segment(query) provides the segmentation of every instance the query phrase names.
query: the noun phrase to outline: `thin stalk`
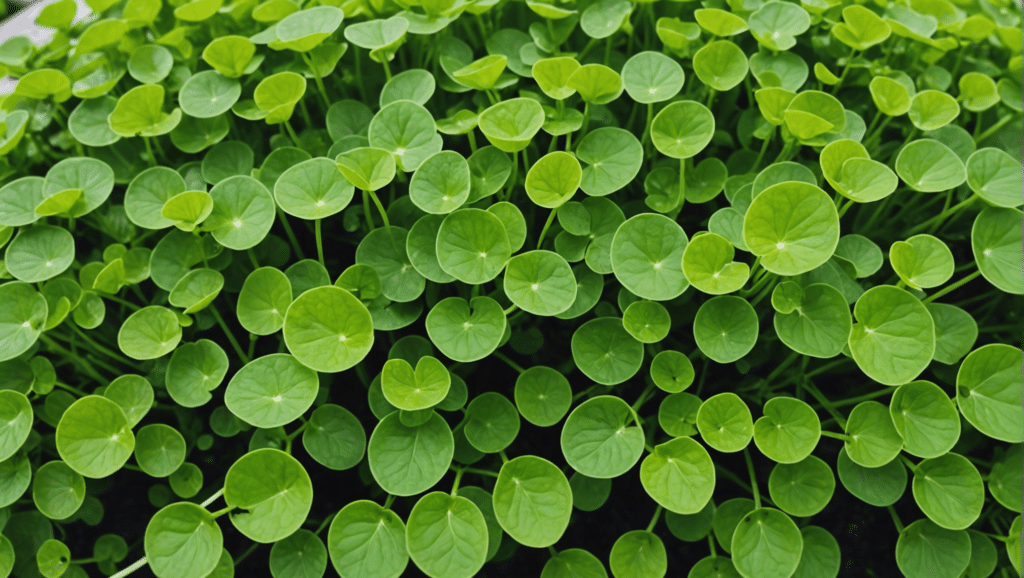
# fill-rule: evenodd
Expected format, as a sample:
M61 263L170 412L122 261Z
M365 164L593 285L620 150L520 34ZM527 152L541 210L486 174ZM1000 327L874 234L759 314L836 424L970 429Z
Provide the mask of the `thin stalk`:
M363 200L362 204L364 212L364 216L366 221L368 225L368 228L371 232L375 227L370 208L370 203L369 196L367 191L363 190L362 193Z
M393 495L389 494L386 499L384 506L384 510L389 510L391 507L396 497Z
M289 121L285 120L283 124L290 138L292 139L296 146L299 146L300 142L298 135L295 132Z
M466 133L472 153L475 153L477 150L477 146L475 134L475 128Z
M888 505L887 508L891 516L898 533L902 534L904 527L898 515L892 505Z
M842 218L850 208L854 205L854 201L851 199L845 199L845 205L843 201L839 201L842 206L838 211L839 218Z
M908 233L913 235L925 230L931 228L940 224L948 218L971 204L980 197L973 193L969 198L961 202L910 229Z
M922 300L922 303L927 304L957 289L981 275L980 269L973 273L946 287L932 295Z
M142 137L148 157L148 163L151 168L157 166L156 159L149 137Z
M496 472L475 468L469 467L460 468L463 472L469 473L497 478L499 474Z
M1009 114L1001 118L993 125L980 134L974 137L975 143L979 144L991 136L1008 123L1014 118L1014 115Z
M743 452L751 483L755 509L759 509L761 506L761 502L757 479L752 460L750 455L749 448L744 448Z
M527 371L521 366L499 351L495 351L491 354L504 362L519 373L521 374Z
M112 359L133 368L134 365L132 361L120 354L96 342L78 328L76 324L68 324L76 335L77 335L98 352L106 355Z
M681 209L685 202L685 176L686 158L679 158L679 181L678 185L679 189L679 200L677 209Z
M815 385L806 379L804 379L801 384L803 388L811 394L826 410L833 418L841 428L845 431L846 427L846 420L835 408L832 404L818 389Z
M317 246L318 257L320 264L326 268L324 254L322 239L322 219L315 219L315 234Z
M229 328L213 304L208 307L215 319L228 339L236 353L243 362L243 364L248 364L250 360Z
M133 310L133 311L137 311L141 309L141 307L137 305L119 297L114 295L104 294L102 297L118 303L127 307Z
M834 402L833 403L833 407L839 408L838 407L858 404L864 401L869 401L894 393L895 388L888 387L871 393Z
M512 161L513 163L504 200L508 202L511 198L518 176L518 152L514 152Z
M590 118L590 105L588 101L585 104L584 112L581 129L580 130L579 140L582 140L586 136L588 129Z
M652 532L657 523L661 516L663 509L662 505L658 505L654 514L646 529L647 532Z
M386 210L384 208L379 198L374 191L367 191L370 197L374 203L377 209L380 214L385 228L391 227L390 225Z
M323 99L325 107L324 109L325 113L330 108L331 104L322 78L318 69L314 64L311 57L306 53L300 53L303 59L314 75L319 92Z
M293 231L285 213L278 206L278 216L292 247L299 259L305 259L304 254Z
M324 529L328 527L331 522L333 521L337 514L337 513L332 514L323 520L323 521L318 527L314 533L315 535L319 535Z
M458 495L458 490L461 479L464 473L464 469L458 468L460 469L456 469L456 474L450 494L454 497Z
M822 430L820 435L827 437L844 441L852 441L852 438L849 436L844 434L840 434L824 430Z
M385 74L386 80L389 81L392 79L392 75L389 64L386 58L381 61Z
M769 146L775 135L776 131L775 125L772 125L769 134L764 140L758 156L753 165L752 172L757 172Z
M542 248L543 241L548 231L556 216L559 207L556 207L551 210L549 215L542 229L538 239L536 247L538 250Z

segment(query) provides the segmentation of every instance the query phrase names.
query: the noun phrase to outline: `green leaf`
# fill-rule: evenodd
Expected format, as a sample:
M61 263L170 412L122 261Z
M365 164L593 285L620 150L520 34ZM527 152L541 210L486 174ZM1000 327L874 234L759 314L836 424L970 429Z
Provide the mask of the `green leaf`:
M762 453L772 460L781 464L791 464L799 462L807 458L816 446L821 435L821 425L818 416L807 403L791 397L775 397L764 403L763 414L754 424L753 439L755 444Z
M243 75L247 69L255 54L256 50L255 44L247 38L235 35L219 36L212 40L203 51L202 56L203 60L223 76L229 78L237 78Z
M750 442L754 433L754 425L750 411L746 404L735 394L727 392L715 395L705 400L698 411L696 424L697 428L705 442L714 449L724 453L738 452L746 447Z
M988 344L973 351L965 358L957 374L956 382L957 390L956 403L965 419L987 436L1012 443L1024 434L1021 406L1018 402L1021 394L1021 353L1019 349L1003 344Z
M743 287L748 279L750 270L747 264L733 261L735 254L734 248L725 238L713 233L696 236L687 246L682 257L683 271L688 281L697 289L707 294L718 295L734 292Z
M17 279L28 283L46 281L66 271L74 260L75 254L74 237L64 228L48 225L36 225L29 228L23 228L7 247L5 254L5 264L10 275Z
M422 410L435 406L445 398L451 383L451 376L442 363L432 356L424 356L418 361L414 370L412 365L403 359L392 359L385 363L382 372L382 381L383 393L390 403L400 409L408 411Z
M183 308L185 314L192 314L203 309L211 303L220 292L224 284L223 274L211 269L202 268L188 272L173 288L168 299L172 306Z
M936 90L924 90L914 95L908 112L908 116L914 126L923 131L936 130L952 122L960 114L960 107L953 97L943 92Z
M78 399L65 410L56 428L56 447L59 455L73 470L86 477L99 479L107 477L120 469L131 455L135 445L135 437L121 408L111 400L95 395L90 395Z
M643 358L643 344L631 336L622 325L621 319L613 317L605 317L591 320L585 323L574 332L571 342L572 358L581 371L591 380L604 385L613 385L624 382L639 371Z
M47 578L58 578L63 575L70 568L71 556L70 549L62 541L51 539L44 542L40 547L36 554L36 560L39 571L41 575Z
M309 289L297 298L288 308L284 321L284 339L289 351L304 365L317 371L335 373L352 367L358 363L369 353L374 341L373 323L366 306L346 290L332 286Z
M223 115L239 100L242 90L240 82L213 70L200 72L191 76L183 85L178 96L179 105L184 113L190 116L198 118L211 118Z
M276 34L281 47L298 52L309 52L329 37L341 26L345 13L338 7L327 5L321 5L292 13L277 23Z
M801 531L803 542L803 547L800 562L794 574L794 578L809 578L813 577L834 578L838 575L842 564L840 547L835 537L825 529L817 526L805 526Z
M32 430L33 416L31 405L23 393L9 390L0 391L0 423L4 424L0 428L0 462L10 458L24 444Z
M1019 295L1024 294L1024 287L1019 281L1018 271L1022 261L1022 253L1020 232L1021 211L1009 208L987 207L976 217L971 232L971 242L973 255L984 278L997 288L1004 292Z
M898 81L884 76L875 76L869 84L869 92L877 109L888 116L899 116L908 112L910 108L912 95L906 86Z
M717 40L707 44L693 55L694 72L703 83L711 89L718 91L727 91L740 84L747 75L749 68L747 59L742 49L733 42L726 40Z
M585 550L574 548L560 551L548 560L541 573L541 578L607 578L607 572L599 559Z
M658 417L659 426L668 434L677 437L689 437L699 433L696 427L697 417L702 401L697 396L687 393L673 393L665 398L659 406Z
M434 78L428 71L417 68L404 71L395 75L391 80L387 82L381 92L380 99L380 104L382 108L398 100L409 100L424 106L435 92L436 82ZM476 115L473 116L475 126Z
M399 100L385 106L373 117L368 130L368 139L371 147L382 149L392 154L398 168L405 172L415 171L430 157L441 151L442 139L437 133L433 117L424 107L411 101Z
M455 211L446 216L439 229L436 246L440 266L447 273L465 283L477 285L493 280L505 266L511 254L511 247L506 229L499 218L490 212L479 209L464 208Z
M931 139L920 139L912 142L902 149L896 159L895 169L900 178L912 189L921 192L939 192L954 188L965 182L967 176L964 164L954 152L942 143Z
M795 275L812 270L828 260L835 250L839 237L839 221L835 205L825 192L813 185L797 182L786 182L769 187L754 199L746 213L743 224L743 239L753 253L761 258L761 265L770 272L782 275Z
M853 462L866 468L879 468L893 461L903 447L903 440L894 426L888 410L884 405L873 401L867 401L859 404L851 411L845 428L846 434L849 438L845 442L845 452Z
M324 575L328 562L328 551L319 537L309 530L300 529L290 536L275 543L271 549L269 557L269 565L271 573L274 578L294 577L299 578L318 578Z
M833 495L836 484L831 468L822 460L814 456L809 456L798 462L790 464L776 464L769 478L768 487L772 499L778 507L790 515L802 517L812 516L820 512L827 506Z
M348 410L338 405L328 403L317 408L309 418L310 425L303 433L302 441L304 447L313 459L325 467L339 471L353 468L361 462L366 450L366 436L363 427L357 418Z
M915 467L912 487L915 500L924 513L934 522L941 527L952 530L962 530L970 526L980 516L984 500L984 485L980 474L972 463L959 454L949 453L937 457L923 460Z
M548 427L556 424L568 413L572 400L572 391L569 383L563 374L549 367L543 366L534 366L521 373L516 381L514 392L515 403L520 413L528 422L541 427Z
M833 33L839 41L857 51L863 51L886 40L891 35L892 31L888 23L869 9L859 5L851 5L843 9L843 21L833 27Z
M716 127L715 119L710 110L700 103L688 100L670 103L656 115L651 126L651 138L654 145L661 153L673 158L691 158L703 150L710 143ZM747 64L744 58L744 70Z
M227 178L214 185L209 192L214 201L214 209L205 222L203 229L211 231L214 238L224 247L239 251L254 247L268 235L276 216L276 206L272 193L259 181L249 176L240 175Z
M840 291L827 284L815 283L802 288L800 300L795 303L791 312L778 311L774 318L774 327L781 341L793 350L805 355L822 358L830 358L839 354L848 343L852 329L852 320L846 299ZM773 306L775 296L773 291ZM780 284L775 291L779 291Z
M328 532L327 545L333 567L342 576L365 576L369 578L398 578L404 572L409 560L406 542L406 528L401 519L394 512L368 500L357 500L350 503L340 510L332 522Z
M657 354L651 362L650 373L652 379L659 388L669 393L677 393L686 389L694 381L695 373L692 363L687 356L677 351L666 350Z
M953 448L960 436L960 422L956 407L946 394L936 385L927 381L917 381L899 386L890 401L890 412L894 425L904 441L904 450L912 455L923 458L937 458Z
M758 319L753 307L744 299L734 296L719 296L706 301L698 310L693 323L693 331L696 342L701 351L711 359L719 363L731 363L741 358L751 351L756 342L758 334Z
M462 206L469 199L471 187L471 173L468 161L458 153L453 151L442 151L427 158L414 173L409 185L409 195L414 204L425 212L433 214L448 214Z
M474 398L466 409L467 420L464 430L467 441L476 449L485 453L494 453L502 451L508 447L519 433L520 425L519 415L515 407L505 396L495 392L485 392Z
M739 522L731 541L731 550L737 570L744 576L782 577L791 576L795 571L799 563L803 548L803 538L795 523L785 514L773 508L760 508L747 513Z
M857 321L853 327L849 343L853 359L867 376L884 385L901 385L915 379L929 364L935 349L935 332L933 319L923 304L906 290L884 285L871 288L859 298L854 308L854 316Z
M671 512L679 514L694 514L703 510L711 498L714 489L716 476L711 458L706 449L690 437L678 437L655 447L655 451L647 456L641 465L640 478L646 492L657 502Z
M423 492L435 485L447 473L454 451L454 440L450 429L444 419L435 413L425 423L411 428L401 423L398 411L383 418L378 424L371 435L367 452L370 470L377 483L389 493L402 496L412 496Z
M491 144L505 153L516 153L525 148L540 129L544 121L544 113L540 104L536 100L525 98L515 98L493 105L480 113L479 122L479 127L481 131Z
M453 360L466 363L479 360L487 356L497 348L504 334L506 326L506 317L500 305L490 297L475 297L469 303L458 297L450 297L437 303L428 314L425 321L427 333L434 344L444 354Z
M649 531L635 530L626 533L619 537L613 545L609 555L609 562L614 578L639 578L643 577L660 578L666 576L668 565L667 553L663 543L657 535Z
M990 203L1002 207L1019 207L1024 201L1019 193L1022 187L1022 169L1020 161L999 149L993 148L983 148L971 154L966 163L967 177L967 182L972 191Z
M142 136L146 138L170 133L180 122L182 111L176 107L170 114L163 112L163 104L165 92L163 85L155 84L148 84L133 88L120 97L116 106L107 119L112 131L122 137Z
M571 269L566 261L559 255L549 251L530 251L511 258L508 262L504 278L504 291L511 301L525 311L540 316L552 316L566 311L575 301L577 288L576 281Z
M79 510L86 496L86 482L82 475L74 471L64 462L58 460L45 463L36 470L32 485L32 500L38 510L50 519L61 520L71 517Z
M223 539L220 527L209 512L195 504L184 502L179 502L164 507L151 518L146 528L144 544L147 561L154 573L161 578L186 578L196 574L205 575L213 571L216 567L221 554Z
M176 315L169 309L159 306L148 306L137 311L125 320L119 331L117 339L119 347L124 354L133 359L146 360L159 358L174 350L180 341L182 336L181 326Z
M515 458L503 464L494 488L493 503L496 517L501 526L514 540L528 547L541 548L553 545L561 538L568 526L572 508L572 493L568 481L560 470L552 463L540 457L527 455Z
M600 396L591 399L578 406L568 417L561 433L561 446L567 462L577 471L592 478L613 478L625 473L640 459L644 444L643 432L639 426L629 426L635 416L627 403L614 396Z
M336 166L345 178L360 190L373 191L379 190L391 182L396 173L396 166L394 156L386 150L369 147L360 147L339 154L336 158Z
M186 456L186 443L184 438L178 431L171 427L163 424L150 424L141 428L136 437L136 442L134 453L136 460L143 471L153 477L160 478L171 476L183 463Z
M968 566L971 554L971 542L967 531L943 529L929 519L919 519L909 525L901 532L896 545L896 561L901 572L910 578L955 578L961 575Z
M465 497L448 495L442 492L433 492L419 499L409 515L406 536L409 554L418 568L432 578L471 578L483 567L488 550L488 528L484 516L476 505Z
M271 335L283 327L286 313L292 302L292 289L287 277L284 273L274 267L262 267L250 273L243 284L238 298L236 315L243 328L256 335Z
M231 522L241 533L254 542L265 543L275 542L292 534L302 525L309 513L313 498L313 490L309 475L300 463L288 454L276 449L264 448L249 452L237 460L228 470L224 484L224 498L226 503L235 510L230 515Z
M227 385L224 395L225 405L232 413L245 422L256 427L268 429L289 424L302 415L311 407L317 395L319 383L315 372L291 355L283 354L270 354L256 359L246 365L234 375Z
M682 269L682 257L688 243L687 236L678 223L662 215L646 213L637 215L621 224L616 231L611 244L611 264L616 277L625 288L642 298L657 301L666 301L679 296L689 285Z

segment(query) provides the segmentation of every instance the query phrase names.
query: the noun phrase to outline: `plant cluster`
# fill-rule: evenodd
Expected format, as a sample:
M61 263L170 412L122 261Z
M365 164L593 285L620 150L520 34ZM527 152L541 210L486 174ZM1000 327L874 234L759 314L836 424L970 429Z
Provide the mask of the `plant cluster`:
M726 0L635 2L624 0L87 0L95 16L75 24L75 0L58 0L36 22L55 31L44 47L17 36L0 45L0 67L19 81L0 111L0 578L118 576L150 571L161 578L250 576L376 578L533 574L546 578L769 578L897 575L913 578L1008 577L1021 571L1022 350L1014 346L1022 321L1021 13L1010 0Z

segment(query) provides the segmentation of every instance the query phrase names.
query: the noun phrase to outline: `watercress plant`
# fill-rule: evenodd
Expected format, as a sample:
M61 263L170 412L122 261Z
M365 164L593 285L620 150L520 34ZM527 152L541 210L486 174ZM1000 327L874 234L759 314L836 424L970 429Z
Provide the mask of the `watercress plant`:
M1022 321L1021 13L1009 0L711 0L678 2L613 0L87 0L93 15L75 24L76 1L57 0L37 18L54 36L42 47L19 35L0 44L0 68L18 81L0 111L0 578L154 575L159 578L316 577L335 572L344 578L527 576L577 578L906 576L912 578L1008 577L1021 571L1022 352L1015 344Z

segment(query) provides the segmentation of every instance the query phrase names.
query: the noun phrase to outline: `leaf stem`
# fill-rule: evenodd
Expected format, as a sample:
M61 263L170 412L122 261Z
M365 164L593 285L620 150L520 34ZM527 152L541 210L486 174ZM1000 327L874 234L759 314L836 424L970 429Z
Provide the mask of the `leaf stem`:
M104 354L116 361L133 368L135 364L130 360L124 356L96 342L78 328L77 324L68 324L74 333L99 352Z
M456 468L456 476L453 483L452 489L450 493L453 497L457 496L458 492L459 485L464 472L463 468Z
M504 465L510 461L503 449L502 451L498 452L501 459L502 459Z
M386 499L383 508L386 510L390 510L390 509L394 502L396 498L396 496L391 494L389 494Z
M514 304L508 308L504 310L503 311L506 316L510 315L519 309L518 305Z
M679 181L678 185L679 191L679 200L677 204L676 210L681 209L685 204L685 192L686 188L685 183L685 178L686 158L679 158Z
M551 209L550 213L542 229L537 242L536 249L541 249L545 237L550 227L553 222L560 207L556 207Z
M497 477L500 475L498 473L493 471L475 468L469 467L460 468L463 472L492 477Z
M510 201L518 176L518 151L513 153L512 166L512 170L509 177L508 186L503 200Z
M315 234L317 246L318 258L321 265L326 269L322 238L322 219L315 219Z
M932 295L922 300L922 303L927 304L957 289L981 275L980 269L954 283L953 283Z
M846 420L834 407L831 403L812 382L805 378L801 383L804 389L810 393L826 410L836 421L845 432L846 427Z
M499 351L493 351L492 355L501 360L507 364L513 369L522 375L526 370L518 364L505 355Z
M926 229L932 228L940 224L949 217L953 215L971 204L979 198L977 194L973 194L965 200L943 211L937 215L925 221L910 229L908 233L912 235L916 234Z
M243 362L243 364L248 364L250 360L229 328L215 307L211 302L209 309L213 315L231 344L236 353Z
M820 435L827 437L840 440L847 442L852 441L851 437L844 434L840 434L824 430L822 430Z
M384 208L377 194L373 191L367 191L370 197L374 203L382 219L385 228L389 228L390 225L386 210Z
M755 505L755 509L759 509L761 506L761 502L757 479L752 460L749 450L749 446L743 449L744 456L751 482L753 497Z
M277 208L279 220L281 222L286 234L293 249L300 260L305 259L304 254L285 213L279 207Z
M324 101L325 106L324 111L325 115L331 104L321 75L318 68L314 64L310 55L305 52L300 52L303 59L314 75L318 89Z
M148 157L148 163L151 168L157 166L156 159L149 137L142 136L142 137Z
M891 516L898 533L902 534L904 527L898 515L892 505L888 505L887 508Z
M769 146L775 136L776 130L776 126L773 124L768 135L763 142L758 156L752 166L752 172L757 172Z
M660 518L664 508L659 504L656 509L646 529L647 532L652 532Z
M315 535L319 535L337 516L337 512L336 512L323 520L323 521L314 532Z
M991 136L1008 123L1014 118L1015 115L1009 114L1004 116L992 126L974 138L976 144L979 144Z

